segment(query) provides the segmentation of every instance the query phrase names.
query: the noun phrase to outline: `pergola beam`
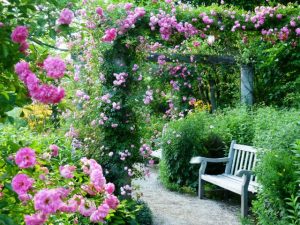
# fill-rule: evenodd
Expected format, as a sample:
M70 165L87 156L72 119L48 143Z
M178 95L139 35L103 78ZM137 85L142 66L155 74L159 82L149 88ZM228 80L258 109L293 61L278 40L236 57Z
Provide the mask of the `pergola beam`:
M189 54L171 54L169 55L165 55L165 61L168 62L172 62L191 63L198 63L217 64L229 64L233 65L236 64L236 59L232 56L225 56L209 55L205 55L197 54L193 55ZM157 62L158 61L158 57L162 55L163 54L153 53L148 56L148 60L153 62Z

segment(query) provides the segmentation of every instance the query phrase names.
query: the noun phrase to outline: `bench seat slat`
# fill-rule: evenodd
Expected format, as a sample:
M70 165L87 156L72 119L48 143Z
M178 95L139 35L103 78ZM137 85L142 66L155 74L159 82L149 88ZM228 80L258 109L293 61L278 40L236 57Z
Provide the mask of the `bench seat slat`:
M237 194L241 195L242 187L242 178L237 177L232 175L220 174L222 175L201 175L201 179L216 185L223 188L231 191ZM254 183L256 182L250 182L248 189L248 191L253 193L257 192L257 184Z

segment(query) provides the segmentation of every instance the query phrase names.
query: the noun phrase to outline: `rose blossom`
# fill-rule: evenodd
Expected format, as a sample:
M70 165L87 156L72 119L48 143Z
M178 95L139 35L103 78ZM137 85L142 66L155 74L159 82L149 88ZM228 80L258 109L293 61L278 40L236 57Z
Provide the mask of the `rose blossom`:
M28 30L26 26L17 26L13 31L11 35L11 38L13 42L17 43L21 43L25 42L28 36Z
M98 170L93 170L90 175L90 179L92 183L97 190L97 191L101 191L103 189L106 182L106 180L104 176L103 175L102 171L101 171L97 169Z
M113 195L107 195L107 196L104 202L105 203L112 209L116 209L119 204L119 201L117 197Z
M34 197L34 206L35 210L38 210L45 214L57 213L56 212L62 203L60 196L60 193L55 189L41 189Z
M81 214L86 217L87 217L91 216L93 212L97 209L94 201L88 200L84 200L80 205L78 209L80 213Z
M25 215L24 220L25 218L25 224L28 225L41 225L45 223L47 219L47 215L46 215L42 213L36 213L38 214L29 215Z
M59 156L58 155L59 147L57 145L53 144L49 146L49 148L52 152L52 156L55 157Z
M103 17L104 16L103 11L104 10L100 7L97 7L96 9L96 13L101 17Z
M112 183L108 183L105 185L105 189L108 194L112 194L115 190L115 185Z
M73 172L77 169L76 168L75 166L66 165L64 166L60 166L59 169L61 176L65 178L73 178L74 176Z
M30 72L29 64L28 63L24 61L22 61L18 62L15 66L15 71L19 76L19 77L24 73ZM21 80L23 81L22 78Z
M27 174L18 174L12 179L11 186L12 184L12 189L19 195L26 194L28 190L30 190L31 189L34 182L34 180L26 175Z
M102 41L107 42L111 42L115 40L117 36L117 30L114 28L110 28L112 29L109 29L105 31L105 35L102 37Z
M94 211L90 217L91 222L103 222L105 217L106 217L108 213L110 208L109 207L107 204L103 204L98 207L98 210Z
M66 8L62 10L60 14L60 17L58 21L61 25L62 24L69 25L72 21L74 17L74 13L70 10Z
M15 161L18 166L22 169L25 168L34 167L35 163L36 165L36 160L35 151L29 148L21 148L16 154Z
M44 62L43 67L46 71L47 72L47 76L52 78L57 79L63 77L66 69L66 66L63 60L58 57L54 57L48 56L48 57Z
M19 49L19 51L25 54L27 54L26 50L29 48L29 44L25 41L21 43Z

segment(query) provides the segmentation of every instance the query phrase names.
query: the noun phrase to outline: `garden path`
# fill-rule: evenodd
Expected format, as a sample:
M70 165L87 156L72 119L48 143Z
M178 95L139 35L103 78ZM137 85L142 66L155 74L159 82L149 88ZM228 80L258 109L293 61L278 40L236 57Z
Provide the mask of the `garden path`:
M239 225L239 206L235 206L214 200L206 200L208 199L201 200L194 196L172 192L163 187L158 178L158 170L154 168L151 170L150 177L146 179L135 180L134 184L141 186L139 191L143 193L142 200L146 202L150 208L153 214L154 225Z

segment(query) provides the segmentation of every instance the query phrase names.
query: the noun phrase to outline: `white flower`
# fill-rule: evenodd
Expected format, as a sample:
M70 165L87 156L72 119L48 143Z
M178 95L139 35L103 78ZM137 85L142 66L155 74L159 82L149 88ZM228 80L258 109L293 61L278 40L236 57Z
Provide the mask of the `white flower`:
M215 36L211 35L209 35L207 41L208 44L211 45L215 42Z

